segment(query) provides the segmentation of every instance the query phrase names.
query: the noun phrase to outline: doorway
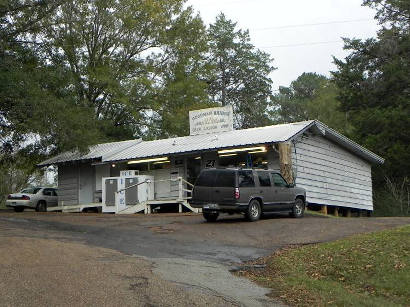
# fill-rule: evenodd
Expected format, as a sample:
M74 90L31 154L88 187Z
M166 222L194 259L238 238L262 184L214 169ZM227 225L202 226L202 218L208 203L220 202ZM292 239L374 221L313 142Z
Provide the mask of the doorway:
M194 184L201 170L201 159L198 159L198 157L190 157L188 158L187 159L187 181L193 184Z

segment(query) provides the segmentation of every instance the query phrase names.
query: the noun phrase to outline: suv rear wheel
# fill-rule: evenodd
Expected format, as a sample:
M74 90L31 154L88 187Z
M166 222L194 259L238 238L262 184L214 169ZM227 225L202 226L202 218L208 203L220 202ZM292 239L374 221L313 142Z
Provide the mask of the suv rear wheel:
M258 200L254 199L253 201L252 199L248 206L246 213L246 218L251 222L259 220L262 212L260 203Z
M292 209L292 214L291 212L292 217L298 218L303 217L305 208L303 199L299 198L298 197L295 201L294 205Z
M213 213L207 212L203 212L203 216L206 221L209 222L215 222L217 219L219 215L219 213Z

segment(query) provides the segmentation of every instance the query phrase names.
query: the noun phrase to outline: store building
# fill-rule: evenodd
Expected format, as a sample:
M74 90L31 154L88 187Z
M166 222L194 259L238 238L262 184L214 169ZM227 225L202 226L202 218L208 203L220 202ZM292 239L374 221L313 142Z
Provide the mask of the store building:
M225 129L199 134L192 133L192 122L190 136L172 138L150 141L134 140L102 144L92 146L87 154L81 154L77 152L67 152L42 162L39 166L57 165L58 171L59 205L68 205L96 203L102 202L103 178L119 176L122 170L135 170L137 174L153 176L155 184L153 200L158 202L181 198L181 184L175 179L184 178L183 189L184 199L189 199L189 185L185 181L193 184L201 169L212 167L268 168L280 171L286 180L306 189L308 203L339 208L349 208L373 211L371 168L372 164L381 164L385 160L318 121L313 120L300 122L239 130Z

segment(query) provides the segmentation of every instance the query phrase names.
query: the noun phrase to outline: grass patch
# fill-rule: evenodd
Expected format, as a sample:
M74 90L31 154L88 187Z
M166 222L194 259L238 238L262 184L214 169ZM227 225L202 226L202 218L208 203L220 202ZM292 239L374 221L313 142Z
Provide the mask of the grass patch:
M271 256L260 261L266 264L265 270L251 270L238 272L267 287L272 288L271 296L282 299L286 303L293 306L323 306L327 305L342 306L410 306L410 224L396 229L354 236L349 238L332 242L298 247L291 247L277 252Z

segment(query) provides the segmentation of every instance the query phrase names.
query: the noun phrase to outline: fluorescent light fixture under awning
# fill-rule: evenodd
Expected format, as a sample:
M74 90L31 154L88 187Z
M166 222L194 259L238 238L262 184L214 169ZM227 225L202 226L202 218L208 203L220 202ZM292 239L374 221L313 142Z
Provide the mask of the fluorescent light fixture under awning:
M262 153L266 152L266 147L264 150L250 151L248 152L249 154Z
M170 163L170 161L168 160L164 161L159 161L152 163L155 164L159 164Z
M218 156L221 157L226 157L231 156L235 156L238 154L236 153L232 153L230 154L223 154Z
M135 164L142 163L153 162L164 161L168 161L168 157L162 157L158 158L153 158L137 160L133 160L128 162L128 164Z
M261 152L266 151L266 150L265 146L259 146L257 147L252 147L240 148L230 149L222 150L218 151L218 154L224 154L237 152L248 151L257 151Z

